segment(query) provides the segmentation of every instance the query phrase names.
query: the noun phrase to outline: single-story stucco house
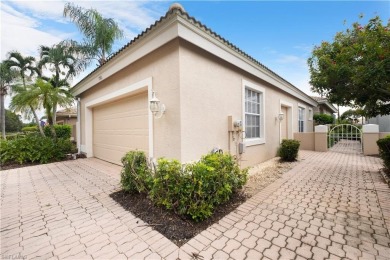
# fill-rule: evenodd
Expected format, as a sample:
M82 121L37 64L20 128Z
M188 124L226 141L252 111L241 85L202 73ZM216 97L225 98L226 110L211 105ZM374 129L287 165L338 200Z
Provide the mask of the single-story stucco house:
M315 107L314 108L314 114L326 114L334 116L334 114L338 111L326 98L322 97L315 96L311 96L313 99L317 101L318 105Z
M62 125L66 124L71 126L72 127L72 131L71 136L73 140L76 140L76 134L77 114L77 108L75 107L69 107L71 108L67 108L57 111L56 116L56 123Z
M96 157L119 165L121 157L128 151L138 149L146 152L150 158L174 158L185 162L197 160L203 155L215 148L241 156L241 164L244 168L274 157L282 138L293 138L293 132L304 132L313 130L312 112L317 102L293 85L242 51L195 19L189 16L179 4L173 4L166 14L116 53L71 89L78 100L78 142L80 150L89 157Z

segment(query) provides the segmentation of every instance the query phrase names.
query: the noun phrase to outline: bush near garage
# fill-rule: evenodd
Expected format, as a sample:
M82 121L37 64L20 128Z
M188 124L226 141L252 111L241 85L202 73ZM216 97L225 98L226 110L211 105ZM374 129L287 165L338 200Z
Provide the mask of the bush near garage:
M37 162L42 164L61 160L65 159L66 155L74 149L74 146L69 139L61 138L55 139L48 137L44 137L37 133L37 134L30 133L26 136L11 140L1 140L0 149L0 161L2 165L7 164L15 164L13 163L21 164Z
M280 156L282 161L295 161L298 155L298 154L300 143L299 141L290 139L283 139L281 144L278 150L277 155Z
M384 138L382 138L377 141L377 144L379 148L379 154L382 159L383 159L384 165L388 172L389 170L390 172L390 135L388 135Z
M70 125L64 124L66 125L54 125L54 129L56 134L57 139L58 138L61 138L70 139L72 127ZM45 126L44 129L45 136L50 137L54 137L53 135L52 128L53 126Z
M143 152L135 151L131 151L122 158L124 165L122 173L121 183L124 190L135 192L146 192L151 200L157 205L162 206L180 215L191 217L194 221L201 221L211 216L215 207L229 200L234 192L241 188L246 183L248 170L247 169L241 170L233 157L228 154L208 154L204 156L197 162L182 165L178 160L170 160L163 158L158 159L156 167L153 167L147 163L147 158Z

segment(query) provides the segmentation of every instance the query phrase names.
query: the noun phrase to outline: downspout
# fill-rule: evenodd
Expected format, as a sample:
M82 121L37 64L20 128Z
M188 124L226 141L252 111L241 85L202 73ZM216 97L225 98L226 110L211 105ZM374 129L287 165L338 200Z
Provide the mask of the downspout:
M81 102L79 96L77 99L77 118L76 129L76 133L77 143L78 153L81 153L81 122Z

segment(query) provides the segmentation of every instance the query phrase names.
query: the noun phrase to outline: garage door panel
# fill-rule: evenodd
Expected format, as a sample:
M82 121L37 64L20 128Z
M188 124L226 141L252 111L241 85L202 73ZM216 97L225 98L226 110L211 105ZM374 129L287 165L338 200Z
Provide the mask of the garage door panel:
M119 164L121 159L125 153L131 150L140 150L148 153L148 105L147 92L141 94L119 100L97 107L93 109L93 119L94 131L93 142L94 156L104 160Z
M98 120L94 123L95 129L99 129L96 131L107 130L113 130L113 125L120 127L120 129L125 129L129 130L136 129L148 129L148 124L147 113L139 115L125 118L115 118L103 120Z

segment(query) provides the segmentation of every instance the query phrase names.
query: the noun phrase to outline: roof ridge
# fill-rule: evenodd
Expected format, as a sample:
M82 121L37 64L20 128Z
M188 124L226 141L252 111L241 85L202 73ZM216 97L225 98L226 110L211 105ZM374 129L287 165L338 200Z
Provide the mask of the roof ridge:
M179 15L191 23L195 26L204 31L230 48L234 51L241 55L245 58L264 69L281 80L285 82L297 90L309 97L312 97L305 93L293 84L260 62L223 37L218 34L210 28L205 25L192 16L191 16L182 8L176 6L176 7L171 8L162 16L152 24L117 51L109 56L105 62L93 70L81 80L75 86L83 81L111 60L116 56L129 47L135 42L142 37L155 28L166 19L168 19L171 15L175 14Z

